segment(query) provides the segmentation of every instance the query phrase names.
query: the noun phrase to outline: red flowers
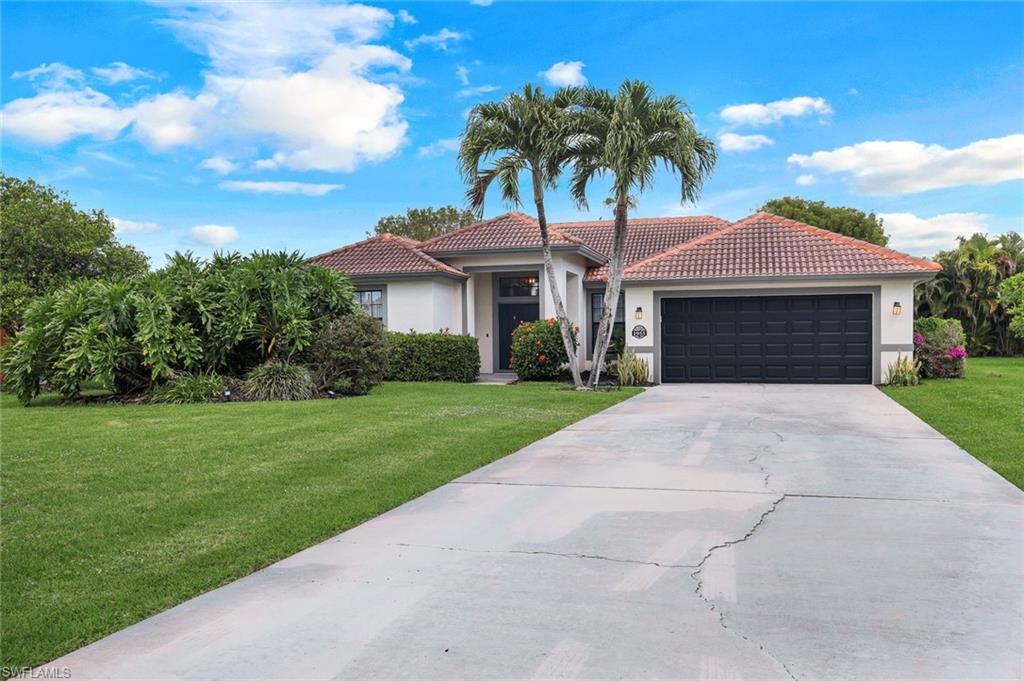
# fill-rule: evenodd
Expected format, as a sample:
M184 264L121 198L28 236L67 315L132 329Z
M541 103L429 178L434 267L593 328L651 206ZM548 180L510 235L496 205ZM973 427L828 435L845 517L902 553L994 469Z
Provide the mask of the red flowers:
M538 361L542 362L542 363L546 361L546 356L542 353L543 354L538 354Z

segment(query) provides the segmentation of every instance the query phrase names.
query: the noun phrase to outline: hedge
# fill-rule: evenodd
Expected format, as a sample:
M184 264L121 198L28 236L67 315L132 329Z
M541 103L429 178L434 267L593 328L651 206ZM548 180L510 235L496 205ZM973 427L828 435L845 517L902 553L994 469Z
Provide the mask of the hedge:
M473 336L442 333L407 333L391 332L389 336L390 356L387 380L400 381L446 381L470 383L476 380L480 369L480 358L477 340Z

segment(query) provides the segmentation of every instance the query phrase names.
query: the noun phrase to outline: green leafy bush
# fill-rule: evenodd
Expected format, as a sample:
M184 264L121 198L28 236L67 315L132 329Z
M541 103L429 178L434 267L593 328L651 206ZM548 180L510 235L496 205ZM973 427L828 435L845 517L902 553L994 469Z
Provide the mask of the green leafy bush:
M1020 339L1024 339L1024 271L1003 281L999 290L1000 301L1010 318L1008 327L1011 334Z
M242 386L242 393L247 399L257 401L290 401L317 398L318 392L310 370L306 366L278 361L272 361L254 368L247 374Z
M153 388L149 396L149 401L154 403L181 404L205 402L215 400L221 396L225 388L225 382L223 378L213 373L200 373L196 374L186 374Z
M925 378L963 378L967 354L964 347L965 337L961 322L956 319L945 319L934 317L925 317L914 320L914 356L920 367L920 375Z
M630 349L626 347L614 364L614 372L620 386L634 386L646 384L649 380L649 366L646 360L640 358Z
M568 360L559 326L554 318L532 322L523 322L513 332L511 355L511 366L522 381L559 379ZM572 336L575 343L576 337L576 329L572 328Z
M911 386L918 385L920 381L920 367L919 363L908 356L899 355L896 361L890 363L887 369L886 384L897 386Z
M398 381L434 381L473 382L479 374L480 366L479 345L473 336L442 333L400 333L394 332L389 334L390 359L388 364L387 379Z
M354 314L329 322L322 330L309 356L309 363L313 368L315 380L320 388L348 395L364 395L383 380L388 362L388 340L382 325L379 321L365 314Z
M187 254L174 254L165 268L139 279L119 282L79 281L36 300L25 313L23 329L3 357L7 387L25 403L39 393L43 381L67 399L77 396L83 383L97 383L118 394L138 393L183 372L214 372L238 376L267 360L294 358L308 349L325 323L356 310L352 284L340 273L305 264L299 253L255 253L245 258L236 254L216 255L206 263Z

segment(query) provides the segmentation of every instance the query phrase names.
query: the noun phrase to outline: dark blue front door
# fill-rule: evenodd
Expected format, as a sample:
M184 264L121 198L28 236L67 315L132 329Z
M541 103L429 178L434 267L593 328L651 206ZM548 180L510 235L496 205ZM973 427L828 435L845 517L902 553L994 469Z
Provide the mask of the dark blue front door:
M539 303L499 303L498 308L499 324L498 322L499 363L498 370L506 370L510 369L512 333L523 321L536 321L539 317Z

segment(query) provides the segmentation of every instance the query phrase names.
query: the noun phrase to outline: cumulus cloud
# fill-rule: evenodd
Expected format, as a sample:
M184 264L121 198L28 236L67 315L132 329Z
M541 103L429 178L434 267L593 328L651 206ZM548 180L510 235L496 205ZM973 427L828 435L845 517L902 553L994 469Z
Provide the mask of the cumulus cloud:
M767 136L758 134L752 135L743 135L729 132L723 133L718 136L719 145L722 150L729 152L743 152L752 151L774 144L773 140Z
M209 94L202 94L194 98L180 92L173 92L159 95L139 103L128 112L134 120L133 134L148 146L160 150L197 143L202 135L203 119L210 116L218 102L218 98Z
M413 39L404 42L406 49L413 50L420 46L427 45L438 51L446 51L449 47L451 43L456 43L465 40L469 36L464 32L454 31L447 28L443 28L436 33L430 34L423 34Z
M233 172L241 167L241 164L221 156L214 156L201 161L198 167L210 170L218 174L223 175Z
M919 255L933 255L940 250L951 248L955 245L956 238L960 236L968 237L974 233L988 231L988 215L975 212L937 214L929 218L923 218L911 213L882 213L877 216L883 220L884 229L891 235L889 246L895 249Z
M458 137L440 139L427 145L423 146L418 149L418 154L420 157L433 158L439 157L458 150L460 146L460 141Z
M1024 178L1024 134L1015 134L999 138L980 140L961 147L950 149L937 144L926 145L913 141L868 141L827 151L818 151L808 155L796 154L789 156L788 162L793 165L826 173L842 173L852 177L855 190L872 195L896 195L964 185L990 184Z
M43 91L32 97L12 100L3 107L0 121L5 135L45 145L57 145L79 136L87 136L102 140L112 140L131 122L131 114L121 108L107 95L87 87L81 89L65 91Z
M819 97L800 96L789 99L778 100L767 103L753 103L727 106L720 113L722 119L733 125L762 126L779 123L786 118L799 118L810 114L827 115L833 112L826 99Z
M292 181L225 181L218 184L221 188L231 191L240 191L260 193L285 194L296 194L308 196L322 196L332 191L342 189L344 185L336 184L308 183Z
M155 80L157 77L154 73L145 69L134 67L122 61L115 61L105 67L92 67L91 72L95 75L111 85L139 80Z
M396 14L396 16L400 23L412 25L418 23L417 19L411 13L404 9L400 9Z
M190 233L195 240L207 245L215 247L223 246L237 240L239 235L237 229L232 226L225 226L213 224L208 224L204 225L198 225L191 228Z
M470 4L476 6L482 7L486 7L492 5L494 0L470 0Z
M36 82L45 89L62 89L74 83L84 80L84 74L81 70L73 68L59 62L45 63L37 67L23 71L17 71L12 74L13 79L22 79Z
M814 185L817 181L817 177L812 174L802 174L797 177L795 181L797 185L804 186Z
M584 62L580 61L558 61L545 71L541 71L538 75L550 84L556 87L583 86L587 84L588 80L583 73Z
M130 234L147 233L157 231L159 227L158 223L150 221L136 221L114 217L110 217L113 223L117 234Z

